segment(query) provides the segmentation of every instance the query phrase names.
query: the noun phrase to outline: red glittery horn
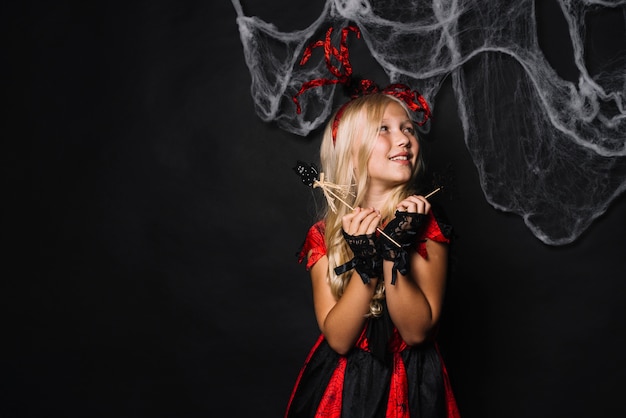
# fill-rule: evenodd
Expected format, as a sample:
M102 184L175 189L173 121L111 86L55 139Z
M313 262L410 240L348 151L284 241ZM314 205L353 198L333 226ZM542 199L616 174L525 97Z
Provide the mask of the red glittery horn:
M419 126L424 125L432 114L425 98L418 92L403 84L397 83L388 86L381 90L374 81L366 79L355 80L352 76L352 67L349 60L349 53L347 45L347 36L350 31L354 32L359 39L361 35L360 30L354 24L342 29L339 50L331 44L332 27L327 30L324 41L316 41L305 49L299 65L304 65L311 56L313 48L324 47L324 56L327 68L335 78L322 78L314 79L304 83L293 98L296 107L296 111L299 115L302 111L297 97L309 89L332 84L342 84L352 89L350 97L354 98L364 95L378 92L395 96L403 101L412 112L422 111L422 120L415 123ZM340 118L347 104L346 102L337 112L332 127L333 142L335 140ZM340 64L336 66L332 64L331 57L335 58Z

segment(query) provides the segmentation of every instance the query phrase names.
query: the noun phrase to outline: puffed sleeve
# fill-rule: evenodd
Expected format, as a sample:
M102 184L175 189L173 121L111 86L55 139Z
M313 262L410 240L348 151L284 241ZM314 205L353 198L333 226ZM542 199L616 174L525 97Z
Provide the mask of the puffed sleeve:
M441 219L437 218L432 210L428 214L427 222L425 226L421 237L417 244L417 252L423 257L427 259L428 255L426 247L426 241L429 239L437 242L448 243L450 242L450 238L452 234L452 227Z
M306 269L310 270L313 265L324 255L326 255L326 247L324 237L325 229L325 225L323 221L319 221L310 228L307 234L303 245L297 255L298 257L298 262L301 263L307 255Z

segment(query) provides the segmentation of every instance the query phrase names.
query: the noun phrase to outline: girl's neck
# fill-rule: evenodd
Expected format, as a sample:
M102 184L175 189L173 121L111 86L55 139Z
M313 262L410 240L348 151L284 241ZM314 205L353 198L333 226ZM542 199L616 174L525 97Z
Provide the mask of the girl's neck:
M391 190L370 190L363 201L362 207L367 208L374 208L380 210L384 207L389 198L391 194Z

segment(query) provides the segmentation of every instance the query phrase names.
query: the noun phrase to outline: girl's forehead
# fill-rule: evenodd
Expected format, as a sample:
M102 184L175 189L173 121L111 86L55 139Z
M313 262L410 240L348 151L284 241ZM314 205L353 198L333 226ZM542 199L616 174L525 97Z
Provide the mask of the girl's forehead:
M409 115L404 107L398 103L394 101L389 103L385 108L383 114L383 119L399 119L403 121L409 121L411 120Z

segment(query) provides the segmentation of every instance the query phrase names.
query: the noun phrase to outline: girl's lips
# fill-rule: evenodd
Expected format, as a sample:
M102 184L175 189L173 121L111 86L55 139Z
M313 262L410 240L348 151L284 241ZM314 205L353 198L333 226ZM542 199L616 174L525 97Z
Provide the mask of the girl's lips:
M398 154L390 157L389 159L392 161L407 161L411 159L411 158L410 154L406 153L401 153L403 154Z

